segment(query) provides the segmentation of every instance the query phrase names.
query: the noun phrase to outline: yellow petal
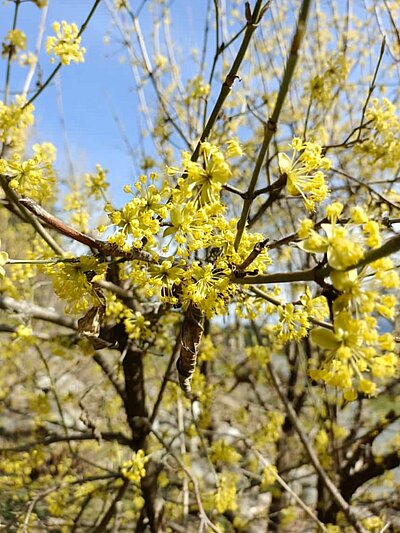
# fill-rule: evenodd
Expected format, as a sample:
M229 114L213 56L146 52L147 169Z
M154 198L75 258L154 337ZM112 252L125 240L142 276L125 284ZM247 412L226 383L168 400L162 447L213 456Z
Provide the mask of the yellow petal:
M280 171L283 175L289 172L292 166L292 164L290 158L284 153L278 153L278 163Z
M332 331L328 329L320 327L322 328L316 328L311 331L310 336L311 341L320 348L334 350L340 346L340 342Z

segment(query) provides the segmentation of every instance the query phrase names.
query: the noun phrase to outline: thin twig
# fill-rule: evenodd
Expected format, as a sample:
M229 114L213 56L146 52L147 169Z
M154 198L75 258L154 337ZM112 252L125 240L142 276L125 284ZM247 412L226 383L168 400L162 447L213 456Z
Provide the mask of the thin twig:
M290 487L283 479L280 475L276 473L275 476L277 481L283 488L285 490L292 496L297 503L306 513L319 527L323 531L327 531L325 525L316 517L312 511L294 491ZM265 467L269 467L270 463L265 459L259 451L252 447L252 450L263 465Z
M191 161L195 162L199 159L201 145L208 137L218 117L226 99L230 93L234 82L238 77L238 72L248 48L253 34L266 11L269 5L271 0L263 7L262 4L262 0L257 0L252 13L247 19L246 29L244 35L243 40L232 66L223 83L217 100L202 133L195 149L191 157Z
M6 73L5 90L4 102L7 106L10 86L11 66L13 54L15 51L14 45L10 43L9 54L8 52ZM16 29L17 22L20 3L21 3L21 0L15 0L15 4L14 13L13 19L12 30Z
M363 123L366 111L372 94L375 89L375 84L378 73L382 59L384 54L386 42L386 37L383 37L379 56L373 78L368 90L368 94L366 100L362 109L362 111L357 139L359 140L361 136L361 130Z
M294 73L298 58L299 51L306 28L306 23L311 1L312 0L303 0L301 6L295 34L293 38L289 55L273 112L271 117L268 121L264 133L264 138L260 149L247 192L248 198L244 199L241 215L237 225L237 232L234 245L236 250L238 250L247 221L253 199L252 197L254 192L266 154L273 136L276 131L278 122L284 102L286 98Z

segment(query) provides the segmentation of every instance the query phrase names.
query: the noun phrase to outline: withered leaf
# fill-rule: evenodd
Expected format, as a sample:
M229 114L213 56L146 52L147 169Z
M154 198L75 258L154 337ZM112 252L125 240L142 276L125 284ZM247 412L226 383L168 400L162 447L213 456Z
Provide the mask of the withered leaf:
M91 308L83 317L78 320L78 331L80 335L92 338L98 337L100 332L101 323L105 313L105 305L100 305Z
M183 391L188 394L191 390L191 380L196 367L198 351L203 331L203 314L195 305L191 304L185 313L185 317L182 325L181 338L181 344L180 355L177 361L177 367L180 385Z

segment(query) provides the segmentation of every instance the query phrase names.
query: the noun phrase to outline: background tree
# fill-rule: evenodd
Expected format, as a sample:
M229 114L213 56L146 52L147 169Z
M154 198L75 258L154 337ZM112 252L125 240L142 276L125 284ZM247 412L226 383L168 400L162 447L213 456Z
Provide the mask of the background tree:
M198 50L184 54L174 40L174 22L167 2L94 1L81 24L57 21L42 41L47 1L33 1L42 12L36 55L30 51L18 18L29 3L13 0L14 20L2 43L5 84L0 108L1 174L1 319L2 351L0 407L0 521L7 531L227 531L330 531L399 531L398 358L396 323L398 285L400 125L394 102L398 98L399 8L393 0L376 3L342 2L208 0L204 25L193 38ZM98 9L108 9L110 21L109 49L123 50L136 88L144 142L134 148L119 122L122 140L144 174L133 177L120 192L102 166L75 179L57 175L55 148L50 142L32 143L35 104L69 64L85 62L85 29L96 22ZM27 77L11 85L18 62L27 69ZM140 21L152 19L152 34L144 34ZM51 60L38 56L42 43Z

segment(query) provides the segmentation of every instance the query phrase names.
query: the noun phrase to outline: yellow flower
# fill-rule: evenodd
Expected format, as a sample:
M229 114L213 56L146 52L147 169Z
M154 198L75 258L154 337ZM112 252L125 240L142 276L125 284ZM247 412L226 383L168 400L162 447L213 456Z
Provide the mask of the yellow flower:
M211 450L211 458L213 462L218 461L222 463L233 465L241 460L241 455L231 446L227 444L224 440L218 440L212 443Z
M0 142L10 145L11 143L15 149L19 147L24 136L25 131L34 121L33 114L34 106L30 105L24 108L25 100L22 96L17 95L13 104L6 105L0 100Z
M77 63L84 62L84 56L86 49L80 46L81 39L78 28L75 23L70 24L63 20L60 25L59 21L53 23L53 29L56 34L57 35L48 37L46 43L46 52L55 56L58 57L63 65L69 65L71 61ZM55 62L55 57L51 58L51 62Z
M178 184L182 189L181 193L183 193L190 197L194 193L195 199L200 205L217 202L223 185L227 183L231 176L231 170L222 153L216 147L205 141L201 146L201 153L204 159L204 166L196 162L190 161L191 154L184 152L182 159L182 164L188 177L184 180L178 180ZM177 172L173 168L169 172Z
M46 272L52 280L55 293L66 302L66 313L77 314L86 310L91 306L99 305L99 298L93 288L92 282L104 276L107 268L106 263L99 263L94 257L82 256L79 260L51 265L45 268Z
M297 230L298 235L301 239L305 239L309 237L310 233L314 226L314 222L310 219L303 219L300 223L298 231Z
M13 158L5 163L7 164L6 172L10 179L10 187L23 195L27 195L34 199L40 200L51 197L54 188L55 180L55 172L52 165L55 159L55 147L50 143L44 143L40 145L38 144L33 145L34 156L23 162L18 154L14 154Z
M27 38L25 34L22 30L18 29L11 29L7 34L4 41L3 46L3 50L2 55L7 57L9 53L13 59L17 52L21 50L25 50L27 45Z
M108 171L103 169L98 163L96 166L96 174L91 174L87 173L84 177L85 181L85 185L88 190L89 195L94 196L97 200L101 199L109 185L107 181L107 175Z
M376 248L381 245L381 241L379 225L376 221L369 220L364 224L363 231L367 236L366 244L372 248Z
M215 264L206 264L202 266L195 261L185 273L185 282L182 286L182 297L185 307L190 303L194 303L200 309L205 312L208 317L212 316L215 312L222 311L225 307L236 287L230 285L229 276L231 272L225 264L217 260Z
M178 303L178 299L173 290L175 286L180 284L185 273L185 271L182 267L182 262L180 266L176 265L174 267L170 260L165 260L159 265L152 265L149 269L149 273L150 277L149 281L149 285L156 287L160 290L163 301L174 305Z
M328 188L325 182L324 173L319 169L328 170L330 166L329 160L322 155L322 147L316 143L310 142L303 142L298 138L294 138L292 143L293 153L291 159L286 153L278 153L278 163L281 174L285 174L287 178L286 188L289 195L296 196L302 195L305 207L309 210L314 211L316 202L322 202L328 195Z
M300 244L300 248L307 252L316 253L327 253L327 257L329 265L336 270L345 270L353 265L355 265L362 259L364 252L360 244L355 241L354 237L349 235L347 228L334 224L322 224L321 226L327 236L323 237L313 230L310 231L309 237Z
M261 478L261 488L265 488L274 483L276 479L277 475L277 467L271 464L266 466L263 470Z
M279 318L279 323L274 327L274 331L278 334L278 338L284 342L287 342L292 340L299 341L307 335L310 325L308 313L303 309L295 307L291 302L278 308Z
M335 299L334 306L335 313L346 309L351 310L355 310L357 314L365 314L369 315L375 311L387 319L394 319L397 303L396 297L392 294L387 294L387 290L399 287L399 276L393 267L393 263L388 257L371 264L364 268L359 273L356 268L346 272L340 271L332 271L330 275L333 285L341 294Z
M145 465L149 458L145 456L145 452L140 449L135 453L134 451L132 459L123 463L121 467L121 474L127 479L135 483L139 483L141 479L146 475Z
M325 210L327 218L333 223L335 223L342 213L344 207L342 203L337 201L333 202L327 206Z
M232 138L234 139L229 140L225 143L228 147L228 148L225 152L225 157L230 158L239 157L243 155L243 150L237 138Z
M217 511L221 514L228 510L235 511L237 508L236 494L237 490L236 487L238 476L234 473L229 472L220 474L219 475L217 492L215 496L215 506Z
M129 309L126 312L126 317L124 321L125 330L128 335L130 339L141 340L149 338L151 335L151 330L149 327L151 324L149 320L146 320L145 316L138 311L134 312Z
M319 320L323 320L329 316L329 309L327 301L324 296L318 296L313 299L310 289L307 287L304 294L301 296L300 300L305 310L308 314L311 317Z
M310 338L313 343L326 351L326 357L319 369L310 369L310 376L314 379L321 379L330 384L345 389L357 389L367 394L374 395L376 388L375 384L370 380L365 378L364 373L369 372L376 377L389 377L394 375L397 364L396 357L391 351L385 352L387 348L392 349L393 345L387 335L379 336L376 330L376 322L371 316L363 320L353 318L346 310L336 315L334 321L334 331L324 328L316 328L311 331ZM356 383L356 388L353 384L354 379Z

